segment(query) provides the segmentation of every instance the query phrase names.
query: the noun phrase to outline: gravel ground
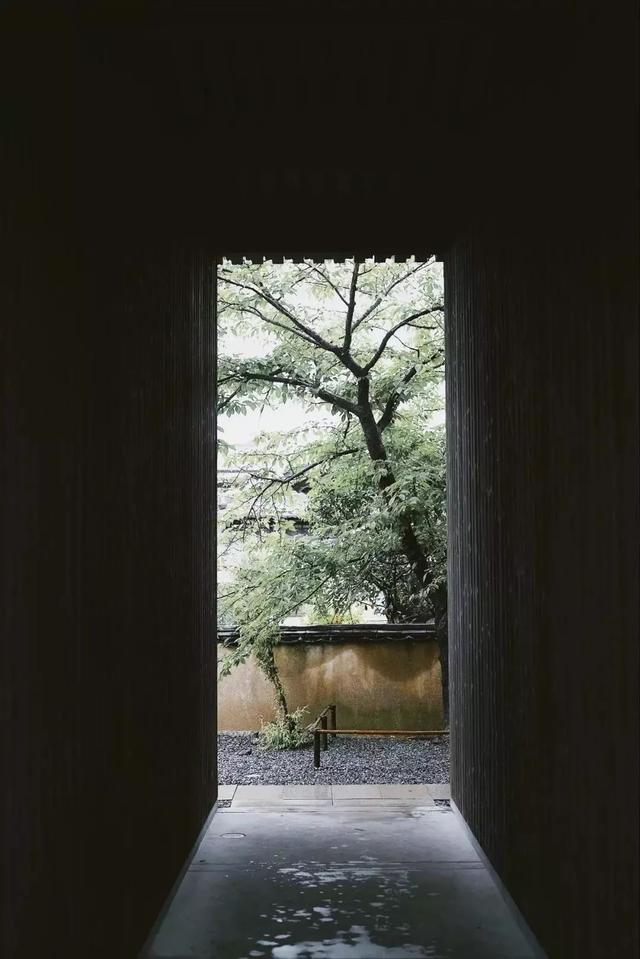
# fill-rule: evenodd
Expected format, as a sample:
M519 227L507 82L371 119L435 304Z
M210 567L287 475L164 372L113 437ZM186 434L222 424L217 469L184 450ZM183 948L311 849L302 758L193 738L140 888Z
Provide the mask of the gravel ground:
M293 751L262 750L258 745L255 734L250 732L229 732L218 735L218 767L220 784L265 785L304 784L400 784L449 783L449 735L421 739L363 736L338 737L330 742L328 751L321 753L321 768L317 771L313 765L313 746Z

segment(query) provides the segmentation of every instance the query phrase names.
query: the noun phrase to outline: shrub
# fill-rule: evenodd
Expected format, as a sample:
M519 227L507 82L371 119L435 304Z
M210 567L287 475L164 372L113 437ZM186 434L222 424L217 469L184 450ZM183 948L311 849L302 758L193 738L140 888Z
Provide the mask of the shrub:
M276 749L280 750L300 748L309 744L313 738L308 726L303 725L302 718L308 707L301 707L292 713L285 715L280 713L275 720L262 724L260 732L260 744L263 749Z

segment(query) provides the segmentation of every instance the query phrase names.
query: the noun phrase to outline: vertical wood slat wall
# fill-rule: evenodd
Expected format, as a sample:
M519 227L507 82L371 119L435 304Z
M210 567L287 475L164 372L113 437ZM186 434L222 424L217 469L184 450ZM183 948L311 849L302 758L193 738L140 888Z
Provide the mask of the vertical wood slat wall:
M638 354L634 238L624 230L619 207L609 221L586 207L564 220L555 206L543 212L525 204L512 214L498 213L456 241L445 257L447 320L447 413L449 472L452 793L454 800L552 959L635 955L637 950L637 728L638 724L637 523Z
M212 259L183 250L140 248L80 252L53 235L42 237L26 224L13 232L15 285L4 304L2 457L6 471L1 503L4 544L1 609L7 658L3 665L2 755L5 759L2 876L5 892L0 953L4 956L135 956L216 798L214 601L215 443L213 424L214 356L214 283Z
M3 23L0 71L11 94L2 143L3 181L0 240L4 240L0 292L0 512L2 559L0 582L0 739L2 825L0 955L17 959L37 956L130 959L137 954L215 799L215 476L214 393L215 379L214 254L203 254L203 242L175 227L175 211L190 206L172 162L186 151L184 140L166 118L171 101L162 96L163 60L157 44L135 24L129 30L60 15L39 18L21 9Z

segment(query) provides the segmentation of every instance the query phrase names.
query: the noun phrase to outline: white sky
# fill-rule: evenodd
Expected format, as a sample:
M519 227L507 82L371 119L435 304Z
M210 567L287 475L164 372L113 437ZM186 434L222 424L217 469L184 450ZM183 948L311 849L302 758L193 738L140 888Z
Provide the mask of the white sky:
M236 414L220 418L219 424L222 428L225 441L235 446L252 446L257 435L263 432L280 431L301 427L308 418L308 414L301 405L293 401L289 401L275 408L266 407L262 413L258 411L250 411L245 414Z
M226 442L234 446L252 446L256 436L262 432L281 431L300 427L309 420L309 413L300 402L292 399L273 408L265 407L263 411L257 410L250 411L245 414L236 414L220 417L218 422L223 431L223 436ZM246 358L264 356L274 344L274 340L268 336L260 337L247 337L229 334L225 334L224 342L226 350L235 355ZM332 417L324 404L319 403L315 419L331 421Z

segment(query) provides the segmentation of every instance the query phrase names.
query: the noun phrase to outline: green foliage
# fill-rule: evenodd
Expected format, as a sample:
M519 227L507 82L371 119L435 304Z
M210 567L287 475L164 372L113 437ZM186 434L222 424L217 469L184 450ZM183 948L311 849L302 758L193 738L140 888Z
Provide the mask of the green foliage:
M221 475L225 475L227 504L219 520L220 563L232 569L232 581L221 585L219 607L223 620L238 624L240 641L221 667L223 674L252 653L274 686L284 721L287 717L286 702L273 655L281 622L310 604L318 622L348 621L353 605L365 605L385 613L389 621L418 621L441 616L446 604L446 535L445 440L443 426L433 426L433 417L444 405L444 348L441 269L438 264L346 264L263 265L221 268L219 276L219 408L223 414L245 413L294 401L304 413L302 424L261 435L250 450L235 450L227 444L220 452ZM235 335L256 340L255 355L241 355L234 343ZM303 521L304 535L296 531Z
M279 714L275 720L262 724L260 732L260 744L262 748L280 750L301 748L311 743L313 736L307 725L303 725L303 716L307 711L307 707L302 707L287 715Z
M446 584L446 535L445 445L443 427L427 430L416 412L400 418L386 440L397 479L386 503L375 482L375 467L363 451L335 460L327 470L320 472L298 509L308 524L308 532L302 536L287 535L286 526L271 532L250 527L241 531L242 559L235 572L234 581L220 588L220 614L240 625L241 642L234 656L245 657L253 647L257 651L277 638L279 623L308 603L318 612L314 622L346 622L353 604L367 605L387 615L390 621L434 616L433 598ZM403 555L397 520L408 507L412 510L417 535L433 574L433 581L422 590L415 591L407 558ZM236 539L237 530L223 530L220 539L228 541ZM323 438L308 448L309 456L318 456Z
M363 618L362 613L352 607L348 610L334 609L326 606L319 602L312 605L308 613L306 618L309 625L329 625L352 624L362 622Z

